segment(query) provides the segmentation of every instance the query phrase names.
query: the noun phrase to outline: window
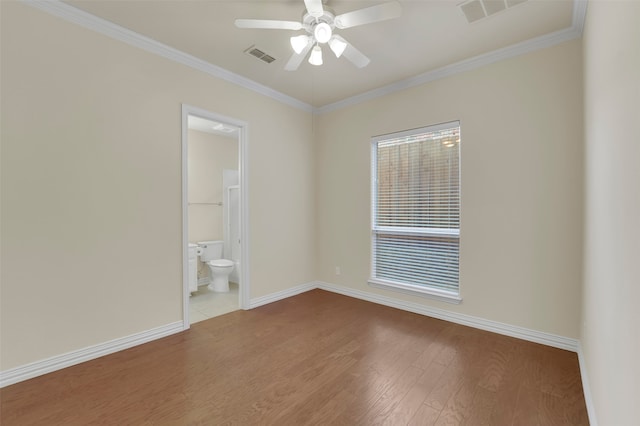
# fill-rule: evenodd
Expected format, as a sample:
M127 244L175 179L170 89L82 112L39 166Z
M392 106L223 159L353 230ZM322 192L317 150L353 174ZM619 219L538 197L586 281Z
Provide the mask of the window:
M422 295L454 303L460 303L459 287L460 176L460 126L458 121L372 138L372 266L370 284L374 286Z

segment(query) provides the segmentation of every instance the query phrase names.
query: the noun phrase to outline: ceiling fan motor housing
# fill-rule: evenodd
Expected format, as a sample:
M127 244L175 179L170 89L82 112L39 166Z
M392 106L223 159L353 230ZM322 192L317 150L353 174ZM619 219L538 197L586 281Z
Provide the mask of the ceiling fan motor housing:
M335 26L334 21L335 17L333 13L325 9L323 14L317 18L307 13L303 16L303 22L302 20L303 27L307 32L313 36L314 40L320 43L327 43L331 37Z

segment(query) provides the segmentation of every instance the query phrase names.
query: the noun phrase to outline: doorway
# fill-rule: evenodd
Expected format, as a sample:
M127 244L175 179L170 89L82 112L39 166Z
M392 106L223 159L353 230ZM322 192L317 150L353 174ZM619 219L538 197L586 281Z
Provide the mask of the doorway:
M182 204L183 328L188 329L192 323L238 309L249 309L249 260L247 168L248 138L248 125L244 122L195 107L182 104ZM228 291L221 290L218 282L214 286L211 268L205 263L200 261L202 256L194 257L205 246L209 248L219 246L222 251L222 258L232 261L234 266L229 276Z

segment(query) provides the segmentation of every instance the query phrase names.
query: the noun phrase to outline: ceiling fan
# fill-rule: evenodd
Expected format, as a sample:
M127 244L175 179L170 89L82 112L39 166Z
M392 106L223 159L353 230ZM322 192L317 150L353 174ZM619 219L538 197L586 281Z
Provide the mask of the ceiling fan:
M298 69L306 55L310 50L309 61L312 65L323 65L321 44L328 44L330 48L338 58L343 55L357 67L363 69L371 60L354 47L342 37L334 33L334 29L345 29L399 17L403 11L398 1L393 1L370 7L361 9L335 16L331 11L324 8L321 0L304 0L306 11L301 22L293 21L248 19L235 19L235 25L239 28L264 29L305 30L307 34L290 37L290 40L294 53L285 66L285 70L293 71Z

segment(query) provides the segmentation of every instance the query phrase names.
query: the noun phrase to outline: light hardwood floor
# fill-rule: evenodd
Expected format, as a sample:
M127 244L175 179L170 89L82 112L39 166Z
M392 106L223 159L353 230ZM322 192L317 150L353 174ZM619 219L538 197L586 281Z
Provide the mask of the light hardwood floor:
M312 291L249 311L237 311L195 324L188 331L1 389L0 420L3 426L18 425L371 425L588 425L587 415L576 354L318 290Z

